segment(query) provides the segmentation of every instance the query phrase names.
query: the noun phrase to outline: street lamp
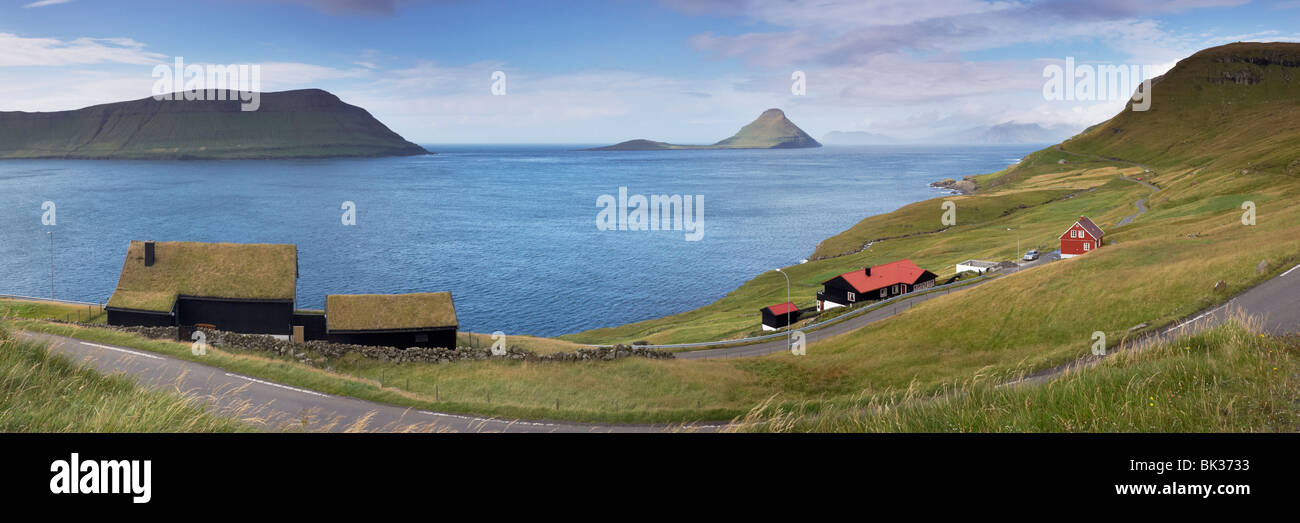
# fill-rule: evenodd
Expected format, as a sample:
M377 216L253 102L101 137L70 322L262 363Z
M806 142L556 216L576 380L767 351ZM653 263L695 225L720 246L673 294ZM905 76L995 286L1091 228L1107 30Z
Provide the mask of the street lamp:
M787 307L787 350L790 350L792 346L792 342L791 338L792 334L792 328L791 317L792 311ZM785 276L787 284L787 303L790 303L790 280L787 274L782 269L778 268L775 270Z
M1017 239L1017 245L1014 257L1017 261L1015 262L1017 267L1016 271L1017 273L1020 267L1021 247L1020 237L1018 229L1011 228L1007 228L1008 231L1015 231Z
M52 231L46 231L50 241L50 299L54 300L54 251Z

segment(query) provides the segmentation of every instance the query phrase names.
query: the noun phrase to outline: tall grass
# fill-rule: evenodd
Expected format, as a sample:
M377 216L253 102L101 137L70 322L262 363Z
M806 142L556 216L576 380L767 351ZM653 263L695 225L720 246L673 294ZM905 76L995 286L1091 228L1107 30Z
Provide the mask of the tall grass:
M43 345L15 340L0 325L0 431L11 432L241 432L253 430L250 426L232 419L209 414L196 399L138 387L132 379L120 376L103 376L64 357L52 354Z
M784 405L775 396L734 421L730 431L781 432L1215 432L1300 431L1300 379L1300 339L1263 337L1254 330L1258 324L1239 318L1232 323L1197 333L1184 339L1155 343L1125 351L1092 365L1069 371L1043 384L1005 385L1004 376L976 375L951 388L926 394L913 387L863 392L857 399Z

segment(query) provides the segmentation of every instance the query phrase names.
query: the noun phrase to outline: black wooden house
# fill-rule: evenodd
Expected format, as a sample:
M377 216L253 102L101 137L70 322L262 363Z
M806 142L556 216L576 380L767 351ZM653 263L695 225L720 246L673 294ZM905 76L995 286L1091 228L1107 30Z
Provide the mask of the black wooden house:
M325 319L327 340L337 343L405 348L414 347L433 347L456 348L458 320L451 294L447 292L385 295L379 294L345 295L328 295L326 302Z
M293 321L298 270L296 246L284 244L254 244L132 241L129 246L117 287L107 305L108 324L123 326L208 326L217 330L253 334L290 335Z
M876 301L931 287L935 284L937 275L916 265L907 259L842 274L823 283L823 290L817 293L818 311L869 301Z

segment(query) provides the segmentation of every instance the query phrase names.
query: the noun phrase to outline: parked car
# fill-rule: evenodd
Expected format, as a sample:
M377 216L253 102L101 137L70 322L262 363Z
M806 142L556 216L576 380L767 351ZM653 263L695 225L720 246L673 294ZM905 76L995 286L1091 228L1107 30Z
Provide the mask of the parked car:
M1026 252L1023 258L1024 261L1030 261L1037 260L1040 256L1039 250L1034 249Z

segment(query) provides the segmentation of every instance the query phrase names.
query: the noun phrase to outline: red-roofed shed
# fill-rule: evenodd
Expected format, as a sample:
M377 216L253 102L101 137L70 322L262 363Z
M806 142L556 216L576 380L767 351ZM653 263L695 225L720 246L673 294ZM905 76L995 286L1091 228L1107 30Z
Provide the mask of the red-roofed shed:
M785 327L798 320L799 316L799 309L792 301L780 304L774 305L761 309L762 320L761 322L764 330L775 330Z

